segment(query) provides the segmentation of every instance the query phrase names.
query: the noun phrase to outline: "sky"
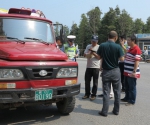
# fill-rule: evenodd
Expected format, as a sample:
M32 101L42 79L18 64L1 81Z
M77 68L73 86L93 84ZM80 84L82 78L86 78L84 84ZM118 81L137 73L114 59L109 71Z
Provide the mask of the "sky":
M56 21L63 24L64 25L68 26L69 28L75 23L79 25L81 20L81 16L83 13L85 14L92 9L93 9L98 6L102 12L103 14L102 16L109 11L109 7L111 7L115 9L117 5L119 6L120 10L121 10L125 9L130 15L133 19L134 20L138 18L141 18L144 23L146 23L147 19L150 15L150 0L0 0L0 8L6 9L13 8L20 8L22 7L34 9L43 11L47 19L48 19L55 23Z

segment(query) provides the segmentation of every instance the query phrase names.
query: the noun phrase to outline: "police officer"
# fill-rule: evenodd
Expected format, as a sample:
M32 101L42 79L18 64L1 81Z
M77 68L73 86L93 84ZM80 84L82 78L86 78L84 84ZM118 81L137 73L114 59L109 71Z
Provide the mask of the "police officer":
M75 40L76 36L70 35L66 37L68 38L68 44L64 44L64 51L67 55L69 60L76 61L76 57L78 56L79 52L79 51L76 47L74 43L74 38Z

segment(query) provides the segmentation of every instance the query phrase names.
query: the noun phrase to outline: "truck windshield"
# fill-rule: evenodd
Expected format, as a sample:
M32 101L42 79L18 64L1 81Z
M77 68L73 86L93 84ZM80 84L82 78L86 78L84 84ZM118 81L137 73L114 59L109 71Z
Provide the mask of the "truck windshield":
M34 38L39 39L45 42L49 43L53 43L54 41L53 33L52 32L52 28L50 24L46 22L42 21L26 19L6 18L0 18L0 41L6 39L10 37L19 39L24 41L29 42L35 41L36 40L32 39L25 39L26 37L30 38ZM36 42L41 42L37 40L36 41Z

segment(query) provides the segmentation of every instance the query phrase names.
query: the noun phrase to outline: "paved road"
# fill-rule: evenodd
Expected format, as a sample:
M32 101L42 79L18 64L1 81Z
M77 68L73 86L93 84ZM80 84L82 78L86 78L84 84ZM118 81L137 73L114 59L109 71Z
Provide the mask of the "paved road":
M22 108L12 111L5 110L0 112L0 125L53 125L150 125L150 74L150 63L142 63L140 64L141 70L141 79L138 80L137 89L137 101L135 105L133 106L128 107L123 104L125 103L121 103L121 107L119 116L114 116L111 112L113 108L113 99L110 100L110 105L108 117L103 117L98 115L98 111L100 111L102 107L102 100L100 97L93 101L88 100L90 99L84 100L81 99L84 94L84 75L86 63L86 60L84 60L78 59L79 67L80 71L79 72L79 82L81 82L81 93L77 96L76 97L76 105L74 110L70 115L66 116L61 116L56 107L54 103L52 106L42 106L30 107L26 109ZM99 78L99 85L98 94L101 94L101 81ZM124 94L122 93L121 97L124 97Z

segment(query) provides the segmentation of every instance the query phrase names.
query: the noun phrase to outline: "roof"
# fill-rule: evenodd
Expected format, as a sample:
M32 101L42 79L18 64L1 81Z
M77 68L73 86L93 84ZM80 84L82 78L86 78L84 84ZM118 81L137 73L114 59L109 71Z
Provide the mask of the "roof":
M135 34L138 40L150 40L150 34Z
M23 9L12 8L8 9L10 10L8 11L4 9L1 9L0 7L0 17L10 17L10 18L12 17L16 18L20 18L35 19L45 21L52 23L53 22L47 19L46 18L45 16L42 11L33 9L31 10L23 8ZM36 12L31 12L34 10ZM40 14L42 14L42 17L41 15L37 15ZM25 13L27 14L24 14ZM43 16L44 15L44 18Z
M0 13L8 13L8 10L1 8L0 9Z

